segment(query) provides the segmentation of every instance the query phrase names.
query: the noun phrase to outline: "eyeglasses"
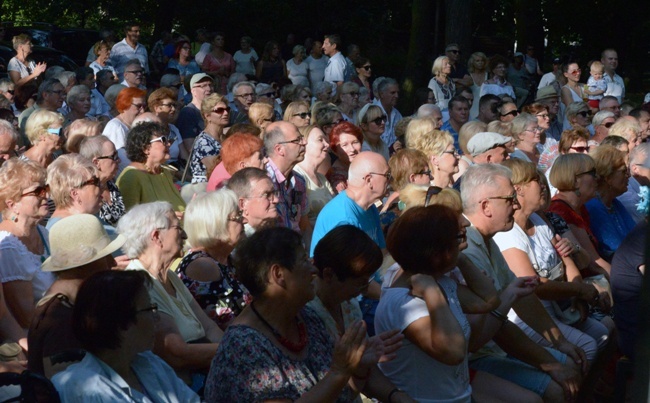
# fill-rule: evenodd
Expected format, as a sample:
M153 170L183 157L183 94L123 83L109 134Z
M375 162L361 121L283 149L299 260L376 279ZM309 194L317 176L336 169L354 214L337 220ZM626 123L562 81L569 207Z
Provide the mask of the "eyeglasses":
M587 152L587 154L590 150L590 146L579 146L575 147L573 146L569 148L573 150L574 150L578 153L583 153Z
M447 150L442 152L441 154L450 154L454 156L454 157L458 157L459 155L458 151L454 149L455 150Z
M275 92L267 92L269 93L258 94L259 97L275 97Z
M383 173L369 172L364 178L364 179L368 177L368 176L375 175L384 176L388 181L392 180L392 175L390 171L387 172L382 174Z
M425 175L431 178L431 173L433 172L429 169L430 170L423 170L416 173L416 175Z
M541 118L546 119L550 117L551 116L547 113L543 113L541 114L537 114L536 116Z
M58 128L48 128L47 131L50 135L51 134L58 136L61 136L61 129L60 127Z
M544 130L538 127L536 127L531 129L528 128L524 131L535 133L540 133Z
M244 98L255 98L255 94L253 93L246 93L248 94L235 95L235 97Z
M239 208L233 217L229 217L228 220L231 221L239 223L241 223L244 221L243 214L243 210L240 209Z
M382 116L375 119L370 122L372 122L376 125L380 125L387 122L387 117L386 115L382 115Z
M592 115L591 111L581 111L576 114L577 115L579 115L583 117L584 118L585 118Z
M432 197L438 194L443 190L441 187L435 186L430 186L427 191L426 197L425 198L424 207L428 207L431 197Z
M212 112L217 113L215 114L221 115L227 112L228 113L230 113L231 109L230 107L217 107L217 108L212 110Z
M348 92L350 93L346 93L342 95L350 95L352 97L358 97L360 95L359 92Z
M271 190L273 191L269 191L265 192L258 196L249 196L245 198L265 198L269 201L273 201L273 199L278 198L279 198L280 194L280 190Z
M149 307L141 309L136 310L136 313L147 312L152 312L153 314L157 314L158 309L158 305L155 303L151 303L151 304Z
M77 187L80 188L82 188L88 185L92 185L98 187L100 186L100 180L98 177L94 176L92 178L86 181L85 181Z
M579 173L576 174L576 177L583 175L589 175L595 178L597 177L597 173L595 168L593 168L593 169Z
M137 104L133 103L132 102L132 106L135 106L138 110L145 109L147 105L146 104L146 103Z
M372 66L370 65L365 65L367 66L362 66L362 68L366 71L370 71L372 68Z
M513 194L505 196L501 196L487 197L478 202L480 203L485 200L491 200L496 199L505 200L508 204L512 205L517 204L515 205L519 205L516 192L513 193Z
M173 142L170 137L169 139L167 136L161 136L150 140L150 144L157 142L160 142L166 145L168 145L172 143Z
M137 75L139 75L144 74L144 70L134 70L130 71L126 71L126 73L131 73Z
M46 198L48 194L49 190L49 186L47 185L38 185L34 190L27 192L21 194L21 197L30 196L34 196L40 198Z
M118 161L119 159L117 151L112 154L113 155L108 156L104 156L96 157L97 160L108 159L115 161Z
M517 110L513 110L506 113L499 115L502 117L508 116L509 115L513 115L511 116L515 117L519 115L519 111Z
M309 112L305 112L301 113L294 114L291 116L298 116L302 119L306 119L311 117L311 113Z
M304 137L303 135L299 135L298 137L292 140L278 142L277 144L284 144L291 143L299 145L300 144L304 141Z
M6 90L5 92L9 93L13 95L14 95L15 91L16 90Z
M609 129L610 128L614 125L615 122L609 122L602 124L602 125Z
M162 107L167 107L175 109L176 108L176 104L174 103L170 103L164 104L164 103L159 105ZM179 85L180 87L180 84Z
M275 116L273 116L269 118L263 118L262 120L266 122L275 122L276 120Z

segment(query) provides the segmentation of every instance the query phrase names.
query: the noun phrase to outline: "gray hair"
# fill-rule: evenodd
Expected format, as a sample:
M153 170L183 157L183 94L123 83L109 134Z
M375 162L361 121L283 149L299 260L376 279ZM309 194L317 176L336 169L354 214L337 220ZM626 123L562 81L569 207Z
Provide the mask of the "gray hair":
M527 128L529 124L538 123L537 117L525 112L520 114L512 120L512 133L516 140L520 140L519 139L520 134L524 132Z
M592 124L594 128L600 126L605 119L610 118L616 118L615 114L613 112L606 110L605 110L597 112L593 117L592 120Z
M486 189L497 187L496 179L501 176L511 181L512 175L511 169L498 164L477 164L469 167L463 175L461 183L461 195L464 213L473 213L478 205L480 200L484 198Z
M142 68L142 66L140 60L136 58L128 60L125 66L124 71L126 72L127 69L131 66L136 66L140 68Z
M242 82L247 81L247 78L245 74L236 72L232 74L231 74L228 80L227 85L227 91L229 92L233 92L234 86L239 83Z
M83 85L74 85L70 90L67 95L66 101L69 105L70 104L77 101L82 95L86 94L90 96L90 91L87 86Z
M329 89L334 89L334 84L328 81L321 81L316 84L314 88L314 96L319 97L317 96L324 93Z
M214 245L216 241L228 242L229 238L228 224L230 215L238 210L238 198L236 194L233 190L227 188L223 188L216 191L199 194L189 202L185 211L184 220L184 228L186 232L189 245L194 248L201 247L208 247Z
M417 114L417 118L419 118L430 117L434 111L441 113L440 109L437 105L433 104L422 104L418 109Z
M285 140L285 133L283 130L281 125L279 125L268 131L264 135L264 144L266 151L269 156L274 155L275 151L274 152L274 147L280 142Z
M61 85L61 82L59 80L52 78L48 78L50 79L47 79L41 83L38 89L37 96L37 103L41 103L43 100L43 94L47 92L51 92L53 89L55 85Z
M269 92L273 92L275 91L271 85L263 83L258 83L255 88L256 95L258 96Z
M379 85L387 78L382 76L383 77L377 77L373 82L372 86L372 90L373 94L379 94Z
M54 76L55 79L59 80L60 83L65 87L67 87L72 79L76 79L76 75L74 72L68 71L62 71Z
M0 119L0 136L7 135L11 137L13 141L17 141L18 139L18 134L12 124L5 120Z
M0 92L6 92L10 87L14 87L14 83L8 78L2 78L4 79L0 79Z
M642 143L637 146L630 152L629 157L629 165L631 166L635 164L643 165L650 154L650 143Z
M377 86L377 94L380 94L384 92L388 86L394 85L398 85L397 81L395 79L386 77Z
M266 171L255 167L247 167L238 171L228 180L227 187L228 188L234 191L238 198L244 198L250 196L251 187L251 183L265 178L269 178Z
M59 66L51 66L53 67L48 67L43 76L44 76L45 81L46 80L53 78L65 70L63 67Z
M111 141L109 138L103 135L96 136L86 137L81 141L79 148L79 154L84 157L92 161L93 159L98 157L102 155L103 151L102 150L103 144Z
M233 93L237 93L240 87L247 86L251 88L254 93L255 91L255 85L252 83L248 81L243 81L234 85L233 89L232 90Z
M137 258L145 252L149 245L149 236L155 229L168 229L171 223L170 216L174 216L174 211L172 205L168 202L159 201L155 202L142 204L135 206L120 219L117 225L117 232L125 237L126 241L122 249L129 258L133 259Z

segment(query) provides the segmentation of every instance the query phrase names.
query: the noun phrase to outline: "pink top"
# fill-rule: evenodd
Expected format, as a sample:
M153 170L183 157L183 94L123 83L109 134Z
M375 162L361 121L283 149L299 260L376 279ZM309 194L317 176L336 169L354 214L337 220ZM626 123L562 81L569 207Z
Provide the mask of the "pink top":
M207 186L207 191L214 191L219 189L224 186L226 181L232 177L226 170L223 162L220 162L213 171L209 179Z
M211 72L216 71L220 79L219 87L217 92L222 95L227 95L227 82L229 77L235 70L235 64L234 60L230 54L224 51L224 56L220 59L215 58L211 53L207 54L202 65L202 70L206 72Z

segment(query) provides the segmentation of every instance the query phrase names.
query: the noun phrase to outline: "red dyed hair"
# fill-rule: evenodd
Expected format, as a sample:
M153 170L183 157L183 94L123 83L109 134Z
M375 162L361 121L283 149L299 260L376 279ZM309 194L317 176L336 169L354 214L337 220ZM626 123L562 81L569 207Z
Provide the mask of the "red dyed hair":
M117 110L121 113L128 109L132 104L134 98L142 98L146 100L146 91L138 88L132 87L128 87L130 88L125 88L120 91L116 99L116 106Z
M336 152L338 145L340 141L340 136L343 134L350 134L356 137L360 143L363 143L363 133L361 129L357 126L349 122L345 121L340 123L333 127L331 131L329 136L330 146L332 150Z
M181 40L177 42L175 46L175 50L173 56L174 59L179 59L180 52L182 48L182 46L186 44L189 45L190 45L190 59L191 57L191 47L190 42L189 42L185 40Z
M227 172L232 175L238 171L238 163L251 157L256 152L261 152L264 145L263 141L258 137L245 133L235 133L229 137L223 142L221 151L222 161Z

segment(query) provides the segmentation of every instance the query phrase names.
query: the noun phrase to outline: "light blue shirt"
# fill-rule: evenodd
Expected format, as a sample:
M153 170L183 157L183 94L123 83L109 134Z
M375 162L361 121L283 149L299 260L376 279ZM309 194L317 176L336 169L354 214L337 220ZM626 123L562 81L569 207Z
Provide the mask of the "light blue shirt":
M110 367L91 353L87 353L82 361L69 367L63 372L57 374L51 379L63 402L69 403L108 402L129 401L147 403L200 402L199 397L184 383L176 375L172 368L161 359L150 351L139 353L130 366L146 392L146 395L129 387L125 380Z

